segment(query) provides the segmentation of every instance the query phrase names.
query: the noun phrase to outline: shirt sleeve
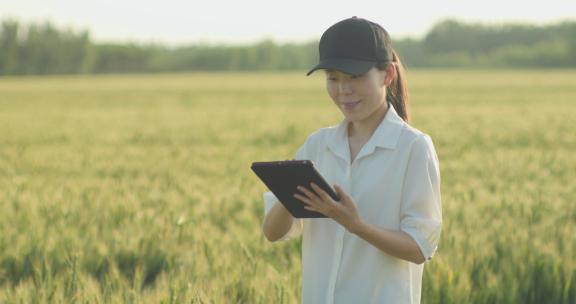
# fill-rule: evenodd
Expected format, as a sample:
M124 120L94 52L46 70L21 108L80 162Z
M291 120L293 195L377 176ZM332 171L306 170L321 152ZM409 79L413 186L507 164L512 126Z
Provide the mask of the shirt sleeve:
M303 220L299 218L294 218L292 225L290 229L283 237L278 240L282 241L289 240L298 236L302 233L303 227ZM275 204L280 203L278 199L272 192L268 191L263 194L264 204L264 212L265 212L264 216L266 216L271 209L273 208ZM296 159L298 160L307 159L306 143L299 148L296 154Z
M437 248L441 232L442 220L439 163L432 141L428 135L423 135L415 140L411 147L405 178L403 183L403 187L401 211L401 230L407 233L415 240L426 260L431 259Z

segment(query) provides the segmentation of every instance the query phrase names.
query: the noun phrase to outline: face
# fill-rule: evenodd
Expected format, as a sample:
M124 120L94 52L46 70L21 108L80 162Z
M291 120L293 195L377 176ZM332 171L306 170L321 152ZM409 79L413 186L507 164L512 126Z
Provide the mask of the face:
M385 97L386 95L386 86L389 85L393 78L394 69L387 68L383 71L373 68L366 73L360 76L356 76L333 70L326 70L326 84L328 93L333 101L349 122L360 122L368 120L376 114L387 108Z

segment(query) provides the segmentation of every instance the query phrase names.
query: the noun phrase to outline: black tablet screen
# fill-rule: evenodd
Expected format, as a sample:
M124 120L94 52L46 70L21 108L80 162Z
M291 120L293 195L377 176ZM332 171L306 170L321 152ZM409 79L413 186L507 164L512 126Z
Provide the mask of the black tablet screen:
M299 218L320 218L327 217L322 214L304 209L305 204L293 197L293 195L300 192L296 186L303 186L312 191L309 183L314 183L320 187L330 195L334 200L339 201L338 196L331 187L324 179L315 168L312 161L308 160L289 160L287 161L259 162L253 162L251 168L256 174L294 217Z

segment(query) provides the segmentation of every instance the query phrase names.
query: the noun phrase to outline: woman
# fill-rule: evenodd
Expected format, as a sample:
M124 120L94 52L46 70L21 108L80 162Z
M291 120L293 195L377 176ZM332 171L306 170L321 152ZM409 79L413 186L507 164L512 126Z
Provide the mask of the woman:
M312 185L313 192L301 187L295 197L305 204L305 208L325 214L328 218L306 219L294 219L270 192L264 194L266 213L262 231L269 241L289 239L302 233L302 303L420 303L423 263L431 258L436 250L441 230L440 180L438 159L430 137L409 125L408 98L401 62L393 49L387 32L379 25L364 19L353 17L337 23L324 32L319 43L320 62L307 75L319 69L325 70L327 92L345 117L338 126L321 129L309 136L297 153L296 159L311 159L319 171L334 187L341 200L336 202L316 185Z

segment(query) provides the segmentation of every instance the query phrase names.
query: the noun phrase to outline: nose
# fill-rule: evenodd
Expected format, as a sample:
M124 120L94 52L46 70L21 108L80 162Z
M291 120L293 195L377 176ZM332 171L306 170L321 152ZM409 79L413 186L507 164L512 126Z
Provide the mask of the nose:
M352 87L349 81L344 79L345 80L340 81L338 87L339 93L344 95L351 94L352 92Z

